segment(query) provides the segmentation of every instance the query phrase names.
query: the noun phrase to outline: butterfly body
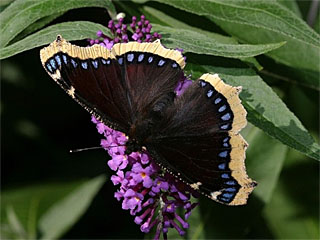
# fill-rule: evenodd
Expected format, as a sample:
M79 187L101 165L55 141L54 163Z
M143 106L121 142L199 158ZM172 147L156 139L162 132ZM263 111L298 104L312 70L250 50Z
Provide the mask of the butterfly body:
M126 154L138 151L147 151L158 165L196 190L214 200L227 205L240 205L245 204L256 183L247 176L244 163L246 149L248 145L238 132L246 125L246 113L238 96L241 88L228 85L221 80L218 75L205 74L191 84L181 96L176 96L174 90L183 76L184 59L179 51L164 48L159 42L149 43L142 43L132 42L124 44L116 44L110 51L99 45L83 48L72 45L61 38L57 38L50 46L41 50L41 60L45 69L54 80L76 101L99 120L110 127L127 135Z

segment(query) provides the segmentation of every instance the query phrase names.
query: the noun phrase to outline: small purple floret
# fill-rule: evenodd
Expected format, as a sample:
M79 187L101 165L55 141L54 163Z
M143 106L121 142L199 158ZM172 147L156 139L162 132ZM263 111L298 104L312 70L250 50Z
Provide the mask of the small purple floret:
M198 197L191 188L167 173L163 172L150 156L147 151L138 152L134 152L129 155L125 154L126 147L125 147L128 137L123 133L112 129L105 125L92 116L92 122L96 124L97 129L99 133L104 135L104 139L101 140L101 146L107 151L111 158L108 162L108 166L116 173L110 177L113 184L119 186L119 190L113 194L118 201L122 201L122 208L126 210L130 210L130 214L135 216L134 222L139 225L142 232L148 233L152 228L156 227L156 231L154 239L159 239L162 232L164 239L167 239L167 233L169 228L175 229L180 235L184 235L185 231L189 226L187 220L191 212L199 203L192 203L190 199L192 195ZM158 32L151 33L152 26L143 14L139 20L133 15L131 23L127 25L121 17L118 21L110 20L108 23L108 27L113 35L112 37L107 36L101 31L96 32L98 39L94 40L90 40L90 45L99 44L109 49L111 49L115 43L132 41L143 42L151 42L162 37ZM183 75L174 91L179 97L190 85L193 82ZM179 209L185 211L181 217L178 213ZM127 28L131 28L134 33L129 32ZM176 49L182 52L182 49Z

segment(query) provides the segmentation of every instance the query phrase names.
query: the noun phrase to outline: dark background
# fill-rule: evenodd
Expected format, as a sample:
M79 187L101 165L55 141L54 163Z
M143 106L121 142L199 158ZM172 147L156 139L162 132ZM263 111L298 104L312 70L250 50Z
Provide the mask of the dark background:
M52 203L62 197L64 193L73 189L77 182L92 178L103 173L109 178L112 173L107 166L108 154L103 150L94 150L70 154L68 150L95 146L99 146L101 137L96 130L89 114L78 105L53 82L42 67L39 56L40 47L17 55L8 59L1 61L1 187L3 193L7 193L11 196L16 189L26 189L29 194L36 190L32 187L43 184L53 185L58 184L66 186L61 190L53 191L52 198L44 194L43 201L40 205L38 215L46 209ZM107 181L94 200L89 209L76 224L64 237L69 239L78 238L141 238L144 237L128 212L121 209L121 204L113 196L115 189L111 181ZM314 160L306 159L290 167L290 157L287 161L289 166L280 174L287 187L290 196L300 202L301 214L309 214L316 218L318 214L318 165ZM262 74L263 78L272 86L285 93L283 100L302 122L307 129L313 133L319 133L319 95L317 91L305 88L298 85L293 86L286 82L276 80ZM87 20L107 25L109 18L106 11L98 8L89 8L85 9L72 10L55 20L52 24L66 21ZM264 66L273 71L281 71L273 61L265 57L258 57L259 62ZM253 230L249 231L245 237L259 237L270 238L274 237L267 229L258 233ZM306 17L309 2L298 2L305 17ZM308 98L301 103L297 99L301 93ZM199 19L191 24L204 26L203 19ZM25 200L29 202L31 198L27 192ZM230 61L231 66L243 63ZM87 41L81 41L76 44L87 45ZM117 5L117 9L120 13L122 5ZM215 31L223 33L221 29L216 27ZM192 55L188 55L188 60L192 61ZM166 6L168 13L173 9ZM1 217L6 214L2 211ZM219 65L224 65L222 60ZM220 58L214 58L219 62Z

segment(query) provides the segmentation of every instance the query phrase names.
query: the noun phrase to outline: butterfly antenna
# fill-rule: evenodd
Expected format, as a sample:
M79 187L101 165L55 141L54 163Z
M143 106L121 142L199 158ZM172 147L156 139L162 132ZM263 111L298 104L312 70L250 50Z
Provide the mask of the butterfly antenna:
M102 148L104 147L98 146L100 147L92 147L77 149L71 150L68 152L73 153L84 151L89 150L103 149ZM112 146L105 147L107 148L118 147L123 146L127 146L125 145L116 145Z
M100 146L98 147L92 147L77 149L71 150L68 152L73 153L84 151L89 150L101 149L103 147Z

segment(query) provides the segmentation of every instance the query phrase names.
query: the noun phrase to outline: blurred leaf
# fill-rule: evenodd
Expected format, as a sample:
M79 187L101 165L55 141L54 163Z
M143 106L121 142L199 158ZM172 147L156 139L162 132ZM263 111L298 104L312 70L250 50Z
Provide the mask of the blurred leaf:
M253 193L260 199L265 203L268 203L272 195L274 189L277 183L285 158L286 158L287 148L286 146L271 138L265 134L260 130L254 127L249 134L246 139L249 144L246 160L247 169L250 174L249 176L253 179L258 182L258 186L255 189Z
M153 29L163 35L162 42L166 47L171 48L176 48L178 47L184 49L185 52L194 52L192 53L220 56L232 58L240 58L251 57L265 53L273 50L282 46L285 43L263 44L256 45L240 44L224 44L217 41L213 37L208 37L202 34L188 30L184 29L178 29L167 27L162 26L154 24Z
M203 73L209 72L212 73L218 73L220 77L228 83L234 86L242 86L243 90L240 95L243 103L248 113L248 121L260 128L269 135L279 140L283 143L301 152L314 159L320 160L320 148L299 120L287 107L282 101L264 81L253 71L249 69L224 68L205 65L195 65L188 62L187 67L195 76L193 77L198 77Z
M319 66L318 62L320 54L320 45L319 47L320 36L301 19L285 7L275 1L261 1L235 0L188 1L181 1L159 0L158 1L195 14L208 17L222 28L226 32L243 42L255 44L278 42L286 41L288 43L285 46L269 53L267 55L279 62L289 66L308 70L319 71Z
M157 22L162 22L171 27L177 29L185 29L202 34L211 39L219 43L226 44L238 44L238 43L234 38L226 36L212 32L206 31L196 27L191 26L170 16L165 13L154 8L147 6L143 6L143 12L144 10L146 16L149 18L151 14L153 19L158 19ZM263 69L262 68L262 67L257 61L254 57L250 57L246 58L239 58L243 61L255 67L259 70ZM175 46L178 47L180 46Z
M271 202L267 205L263 212L265 217L268 221L268 224L273 231L275 235L276 239L319 239L319 224L318 220L304 213L301 213L302 209L286 194L287 183L285 186L282 182L279 182L276 189ZM316 194L315 192L312 194Z
M26 232L18 218L12 206L8 206L6 210L7 210L7 214L9 225L12 231L12 233L14 233L17 239L26 239L27 234L26 233Z
M74 224L83 214L86 211L94 197L98 192L106 180L104 176L99 176L83 184L63 199L55 204L45 213L41 217L39 221L39 226L41 234L42 234L41 239L57 239L74 225Z
M65 22L50 26L31 35L30 35L22 40L0 50L0 60L14 55L27 50L44 45L50 43L55 40L58 34L62 35L65 39L69 41L90 38L96 38L96 32L101 29L107 36L111 32L105 27L99 24L94 23L85 21L77 21L75 22Z
M231 44L237 44L237 43L236 39L232 38L233 37L226 36L212 32L206 31L196 27L191 26L170 16L163 12L157 9L148 6L144 6L142 11L146 12L146 15L152 15L153 18L157 18L158 20L159 21L164 23L168 26L177 29L186 29L191 31L198 32L202 34L212 38L216 41L220 43Z
M83 180L79 181L74 182L52 183L44 183L36 185L21 187L17 188L13 188L9 190L3 190L1 197L1 209L4 209L12 205L16 212L18 217L25 229L28 229L28 233L30 226L28 225L33 223L32 214L40 215L46 211L54 202L61 199L69 193L78 186L83 183ZM1 222L4 223L8 222L7 217L5 214L5 211L1 211ZM39 203L39 206L36 205ZM37 213L33 212L36 211Z
M10 6L0 13L0 23L1 21L0 32L1 37L0 40L0 48L4 47L16 36L30 25L38 20L51 15L67 11L73 9L87 7L102 7L114 12L114 7L110 0L89 0L91 1L83 0L43 0L39 1L29 0L17 0L10 5Z
M290 10L294 13L300 18L302 18L302 16L298 5L296 1L297 0L277 0L279 3L280 4L284 6Z
M210 211L208 211L204 214L201 213L200 208L198 205L196 208L192 210L192 213L188 219L188 222L190 226L187 232L188 239L204 239L206 238L204 228L206 227L206 223L208 222L209 217L212 212ZM211 203L214 204L216 203Z

